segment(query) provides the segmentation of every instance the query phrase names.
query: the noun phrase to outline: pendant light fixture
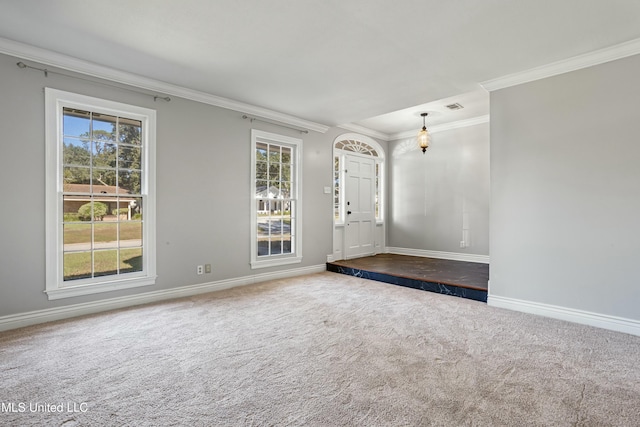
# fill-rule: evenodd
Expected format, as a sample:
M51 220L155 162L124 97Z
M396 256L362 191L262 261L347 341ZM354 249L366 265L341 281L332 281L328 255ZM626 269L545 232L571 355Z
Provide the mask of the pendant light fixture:
M429 139L430 137L426 128L425 121L425 119L428 114L429 113L421 113L421 115L423 119L423 126L419 133L417 138L419 145L422 150L423 154L427 151L426 150L429 146Z

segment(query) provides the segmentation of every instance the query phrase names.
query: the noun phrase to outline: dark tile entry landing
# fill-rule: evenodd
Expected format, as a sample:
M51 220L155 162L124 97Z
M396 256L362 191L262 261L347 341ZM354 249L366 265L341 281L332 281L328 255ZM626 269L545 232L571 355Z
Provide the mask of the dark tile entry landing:
M487 297L489 274L489 268L488 264L391 254L379 254L374 256L338 261L327 263L327 270L330 271L383 282L408 287L486 302Z

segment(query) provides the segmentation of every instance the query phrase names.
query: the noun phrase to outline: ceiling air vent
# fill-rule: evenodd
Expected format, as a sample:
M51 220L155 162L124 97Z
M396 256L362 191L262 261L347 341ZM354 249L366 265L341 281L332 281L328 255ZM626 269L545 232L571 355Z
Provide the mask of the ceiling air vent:
M463 108L464 108L461 104L457 103L453 103L453 104L446 105L446 109L447 108L451 110L459 110Z

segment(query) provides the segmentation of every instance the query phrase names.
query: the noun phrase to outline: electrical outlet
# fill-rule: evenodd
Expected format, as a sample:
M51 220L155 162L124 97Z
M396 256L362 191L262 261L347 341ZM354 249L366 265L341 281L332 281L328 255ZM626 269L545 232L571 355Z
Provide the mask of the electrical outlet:
M212 271L212 269L211 264L205 264L205 268L204 272L207 274L211 273Z
M198 265L197 268L197 273L198 275L202 275L204 272L204 266L200 265Z

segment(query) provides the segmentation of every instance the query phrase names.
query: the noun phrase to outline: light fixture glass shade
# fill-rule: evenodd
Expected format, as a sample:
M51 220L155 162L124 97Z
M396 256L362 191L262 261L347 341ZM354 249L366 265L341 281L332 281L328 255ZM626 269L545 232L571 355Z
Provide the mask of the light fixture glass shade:
M417 139L419 145L422 150L423 154L425 153L429 145L429 141L430 137L426 128L425 119L428 114L429 113L425 112L420 114L420 115L423 119L423 126L421 130L419 131Z
M418 140L419 145L422 150L423 154L425 152L429 145L429 135L427 131L426 127L423 127L421 131L418 134L417 140Z

